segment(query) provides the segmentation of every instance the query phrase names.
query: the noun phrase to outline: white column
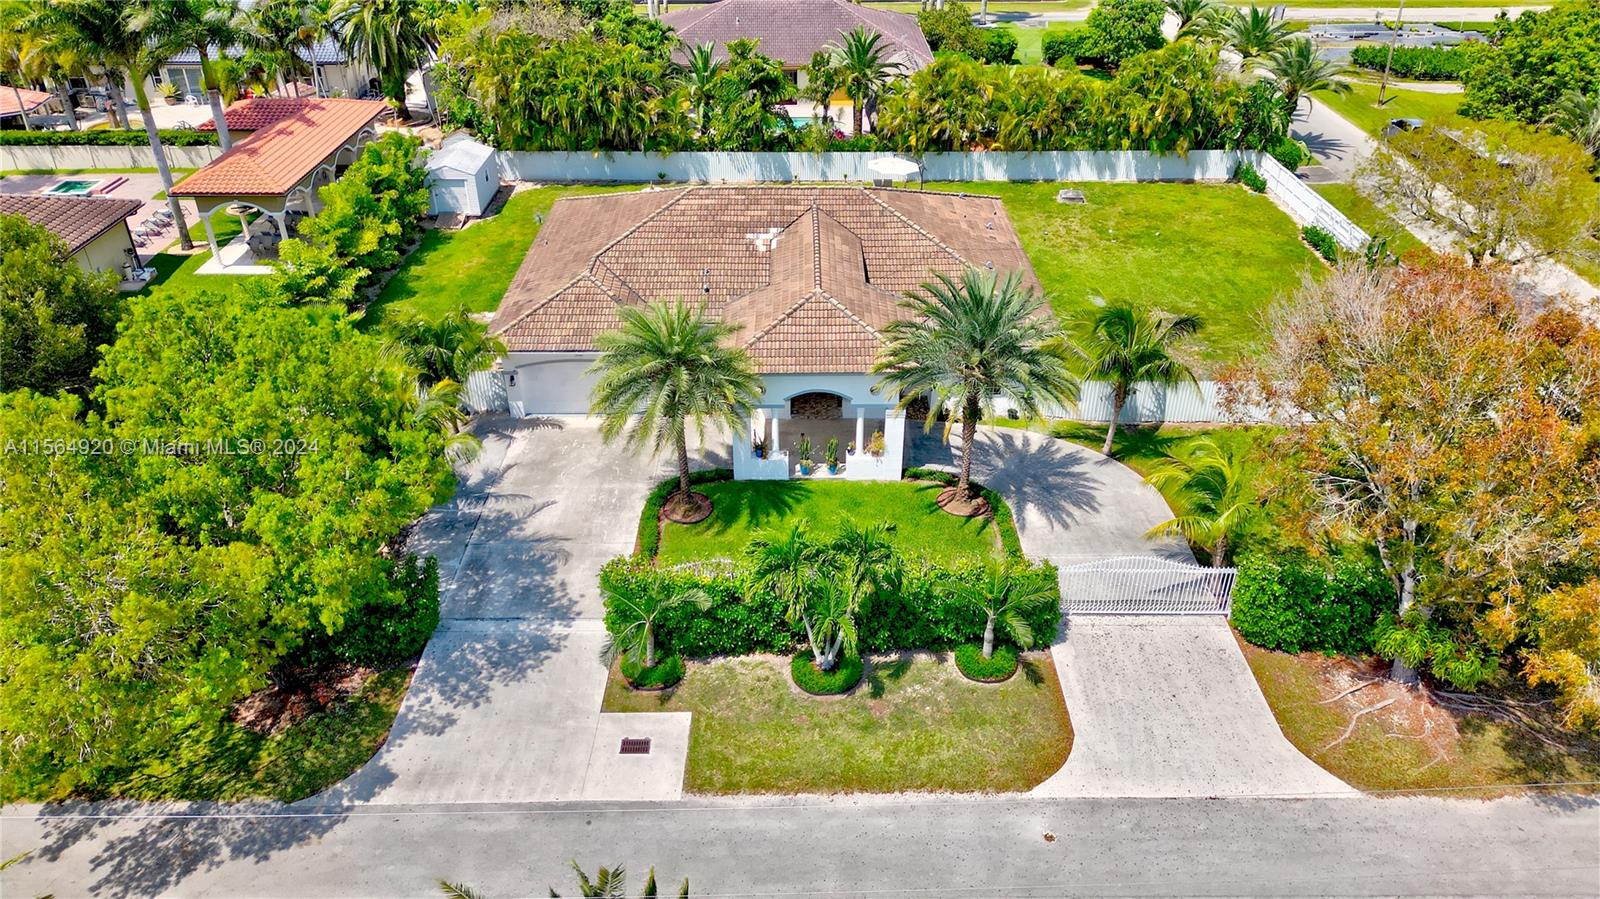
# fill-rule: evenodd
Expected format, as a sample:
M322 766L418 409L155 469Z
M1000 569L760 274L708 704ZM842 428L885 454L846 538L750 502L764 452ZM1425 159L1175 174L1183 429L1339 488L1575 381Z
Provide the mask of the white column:
M864 439L864 410L858 406L857 411L854 446L856 452L861 453L865 452Z
M286 240L290 237L287 232L286 217L285 213L281 212L279 213L269 213L276 226L282 240Z
M774 414L772 421L772 440L769 449L769 455L774 454L781 450L779 427L779 418Z
M903 470L903 455L905 439L905 414L903 409L890 409L885 414L885 425L884 434L886 446L885 457L889 461L894 477L898 478Z

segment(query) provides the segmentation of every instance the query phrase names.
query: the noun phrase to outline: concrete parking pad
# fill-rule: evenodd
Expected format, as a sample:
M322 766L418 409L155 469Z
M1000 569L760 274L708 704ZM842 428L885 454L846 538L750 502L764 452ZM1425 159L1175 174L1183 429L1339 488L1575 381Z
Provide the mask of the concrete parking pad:
M682 799L692 714L685 712L600 714L595 731L582 797L586 800L637 800L664 801ZM647 738L650 744L648 754L621 754L621 740Z

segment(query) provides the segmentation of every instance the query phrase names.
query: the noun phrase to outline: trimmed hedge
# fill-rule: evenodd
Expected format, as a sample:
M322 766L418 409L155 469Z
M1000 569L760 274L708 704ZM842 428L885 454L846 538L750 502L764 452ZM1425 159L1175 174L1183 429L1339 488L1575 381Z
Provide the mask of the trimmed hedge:
M1077 54L1082 49L1082 45L1077 37L1078 31L1052 31L1047 32L1042 39L1041 46L1043 61L1047 64L1053 66L1074 67L1077 62Z
M771 592L751 589L746 565L737 561L729 573L700 573L689 567L658 569L645 557L618 557L607 562L600 572L600 586L606 594L625 590L631 593L658 586L674 594L701 588L711 597L711 605L704 611L688 603L669 610L657 621L656 636L661 651L691 658L762 653L790 654L805 643L803 627L785 620L783 603ZM983 575L984 562L974 559L945 566L927 562L906 564L897 592L871 600L857 616L858 646L861 653L916 649L944 650L981 640L986 619L980 611L949 596L954 583L973 582ZM1029 623L1036 634L1056 634L1061 614L1058 601L1029 614ZM1045 578L1052 593L1059 591L1056 567L1048 563L1019 566L1017 577ZM615 615L607 598L605 623L612 634L623 626L622 616Z
M1460 80L1472 63L1474 55L1471 51L1439 47L1396 47L1393 51L1393 60L1390 69L1392 76L1404 79L1430 81L1447 81ZM1388 46L1363 46L1352 49L1351 64L1363 68L1378 71L1384 70L1389 51Z
M638 522L636 542L636 555L652 560L658 553L661 533L660 516L665 501L678 488L678 478L674 476L659 483L648 496ZM733 480L732 469L712 469L690 473L691 487L709 483Z
M149 147L148 134L141 128L135 130L43 131L0 131L0 146L128 146ZM163 145L173 147L218 146L218 133L193 130L160 130L158 134Z
M835 695L847 692L859 684L864 672L864 665L860 656L845 656L840 658L833 671L823 672L816 667L809 652L800 652L791 659L791 675L796 685L806 692L815 695Z
M659 690L674 686L683 679L685 672L682 656L674 655L658 659L655 666L646 668L630 656L625 655L619 662L620 672L631 687L642 690Z
M1015 648L1007 644L997 643L990 659L983 659L981 642L958 646L953 653L959 671L970 680L986 683L999 683L1012 677L1018 668L1019 658Z
M1259 193L1264 193L1268 187L1265 179L1251 163L1240 163L1235 172L1235 179L1253 191Z
M1289 135L1285 135L1279 142L1268 149L1267 153L1291 172L1311 161L1312 156L1304 144Z
M1003 550L1008 557L1015 560L1024 560L1024 555L1012 513L1004 499L996 492L973 481L980 494L989 504L995 526L999 531ZM926 480L953 486L959 482L958 476L942 470L918 467L904 469L903 480Z
M1271 554L1249 553L1237 560L1238 576L1234 590L1231 621L1245 639L1258 646L1290 652L1311 651L1345 654L1367 653L1373 649L1375 626L1381 615L1392 613L1397 605L1392 583L1373 565L1346 559L1325 563L1298 552Z
M1323 228L1316 226L1307 226L1302 229L1302 237L1321 257L1331 264L1337 264L1339 257L1339 246L1333 235Z

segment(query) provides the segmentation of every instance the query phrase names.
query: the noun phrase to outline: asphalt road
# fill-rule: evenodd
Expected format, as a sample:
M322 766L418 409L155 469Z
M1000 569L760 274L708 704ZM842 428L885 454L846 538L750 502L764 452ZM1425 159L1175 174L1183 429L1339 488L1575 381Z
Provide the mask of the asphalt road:
M658 805L632 808L583 804L393 807L327 815L299 806L300 817L109 820L21 817L3 821L3 857L32 854L0 875L0 891L7 897L54 895L275 897L436 896L439 878L472 885L487 897L544 895L548 885L570 892L569 858L588 866L623 864L635 875L631 896L652 863L666 882L689 876L697 896L955 897L1043 897L1087 895L1493 895L1594 896L1600 893L1600 803L1592 799L1547 797L1494 801L1422 798L1204 800L887 800Z

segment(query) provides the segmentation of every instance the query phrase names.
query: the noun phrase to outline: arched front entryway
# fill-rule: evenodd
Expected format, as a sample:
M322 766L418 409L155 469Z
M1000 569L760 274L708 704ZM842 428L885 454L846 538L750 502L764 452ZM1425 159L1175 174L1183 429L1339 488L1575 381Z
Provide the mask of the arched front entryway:
M900 477L904 438L904 415L895 407L896 397L881 394L875 380L867 375L822 375L780 374L764 376L764 395L750 419L746 435L736 439L733 454L736 479L786 479L796 477L840 477L859 480L894 480ZM834 445L835 470L828 470L829 444ZM808 447L811 466L802 467Z

